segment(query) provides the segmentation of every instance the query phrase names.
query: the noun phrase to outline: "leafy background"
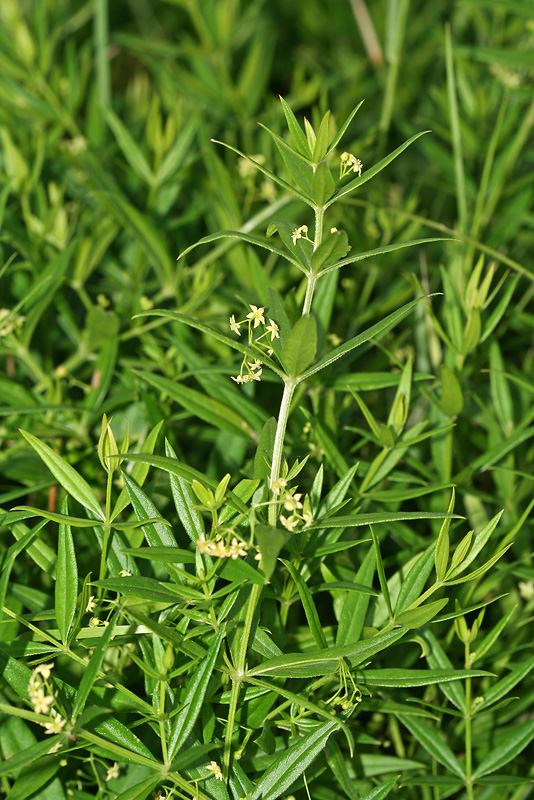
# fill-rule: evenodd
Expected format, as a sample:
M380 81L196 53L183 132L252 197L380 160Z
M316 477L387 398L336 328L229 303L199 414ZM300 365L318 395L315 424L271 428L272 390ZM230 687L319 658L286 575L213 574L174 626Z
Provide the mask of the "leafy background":
M354 251L365 251L416 238L443 236L454 240L379 256L336 272L318 300L323 349L335 345L327 331L347 340L420 293L436 292L429 311L422 306L377 343L363 347L300 394L288 428L287 452L300 459L310 455L298 484L308 491L322 463L325 492L359 462L351 492L363 511L444 512L455 487L458 534L480 529L504 508L491 553L513 542L506 556L476 586L457 595L463 607L503 595L486 609L486 633L516 607L485 667L498 675L525 674L518 699L486 717L475 738L481 761L515 725L531 723L531 621L533 608L532 527L533 388L532 153L534 3L492 0L424 1L378 0L367 7L361 2L239 2L232 0L115 1L3 0L0 9L0 216L2 220L0 305L12 313L0 319L0 503L5 511L20 502L59 512L64 493L17 429L24 428L63 455L103 497L106 483L95 452L103 412L109 415L119 442L129 421L132 448L141 451L149 432L164 419L156 451L162 453L163 433L180 459L213 479L251 477L259 433L279 401L280 385L267 380L238 394L229 381L237 365L226 347L182 326L135 314L155 307L176 309L224 330L229 316L249 302L267 306L269 285L282 293L290 320L296 320L303 291L298 274L275 257L230 240L195 250L178 263L175 258L198 238L225 228L263 234L273 217L312 225L301 206L210 139L224 141L286 174L279 153L258 120L282 136L285 128L278 94L315 125L329 107L339 125L362 98L366 99L342 144L362 159L365 170L417 131L431 129L385 171L336 208L331 224L346 230ZM15 614L42 612L54 584L33 554L16 560L5 604ZM388 576L436 539L440 523L398 521L379 532ZM393 715L369 716L367 732L393 749L397 758L421 757L420 731L408 739ZM411 356L414 375L405 430L393 444L385 431L402 370ZM144 488L164 518L177 519L164 473L151 469ZM75 539L81 575L95 568L93 541L81 530ZM463 666L463 646L451 632L440 634L452 664ZM336 593L320 607L324 627L335 624ZM523 778L532 768L524 751L506 769ZM0 638L8 644L22 631L20 623L3 621ZM21 524L1 530L3 551L23 534ZM338 580L359 563L336 559L328 568ZM374 771L369 760L357 775L384 777L389 771L384 761ZM40 538L55 551L56 527L50 523ZM296 626L307 626L299 605L293 604L290 618ZM503 789L479 786L479 796L491 798ZM509 797L529 797L530 787L520 786ZM401 790L442 794L457 788ZM453 742L459 731L451 723L447 735ZM369 409L367 420L354 390ZM328 797L325 786L311 797Z

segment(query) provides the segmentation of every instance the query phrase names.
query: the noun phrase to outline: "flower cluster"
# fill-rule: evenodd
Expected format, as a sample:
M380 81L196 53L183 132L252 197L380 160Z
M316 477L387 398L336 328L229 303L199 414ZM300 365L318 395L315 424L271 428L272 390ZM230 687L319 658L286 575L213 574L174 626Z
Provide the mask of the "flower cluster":
M28 684L28 696L36 714L50 715L50 721L42 724L45 729L45 735L60 734L67 722L52 707L55 701L55 698L50 687L49 680L54 663L46 664L43 663L38 665L32 672Z
M340 167L340 179L352 171L352 172L357 173L360 178L361 176L363 165L360 159L356 157L352 154L347 152L342 152L340 159L341 162Z
M292 512L287 516L281 514L279 518L280 522L288 531L293 532L303 523L303 527L306 528L313 524L314 520L308 495L301 502L302 494L295 491L285 491L282 498L283 507L285 511ZM273 493L277 495L280 491L278 485L287 483L279 479L276 488L273 484Z
M296 246L296 244L299 239L303 239L313 244L313 242L308 236L308 225L302 225L294 230L291 235L293 246Z
M202 533L197 541L197 548L200 553L206 553L212 557L225 558L231 558L233 561L240 557L246 557L248 553L248 545L237 540L235 536L232 539L230 545L226 544L223 538L219 534L213 539L206 540Z
M229 318L230 330L239 336L241 335L241 326L246 324L248 329L248 344L258 348L260 355L266 354L268 356L272 355L273 349L260 340L270 335L272 343L275 338L280 338L279 329L275 321L271 320L266 324L264 313L264 308L249 304L250 311L243 320L236 321L234 314ZM244 384L254 381L260 381L262 373L262 362L259 358L249 361L249 357L245 354L241 367L239 375L231 378L238 384ZM260 325L264 327L264 331L261 335L254 338L254 332Z

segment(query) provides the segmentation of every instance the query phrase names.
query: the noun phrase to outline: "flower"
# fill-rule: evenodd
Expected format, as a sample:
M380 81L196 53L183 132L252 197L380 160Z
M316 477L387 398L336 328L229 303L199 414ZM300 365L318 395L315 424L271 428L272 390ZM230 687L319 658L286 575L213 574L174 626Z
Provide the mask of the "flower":
M231 544L228 549L228 556L232 558L232 560L236 560L239 556L246 557L247 551L243 545L239 543L235 537L233 536Z
M30 701L34 708L35 713L48 714L55 698L51 695L46 696L43 688L40 688L30 693Z
M209 766L206 768L209 770L213 773L213 776L217 779L221 781L223 781L223 777L221 769L218 764L214 761L211 761Z
M235 315L232 315L229 319L230 324L230 328L232 331L238 335L240 335L240 323L235 321Z
M303 508L303 504L299 501L303 494L297 493L292 495L287 493L284 499L284 508L289 511L295 511Z
M44 680L48 680L50 676L52 668L54 667L54 663L46 664L43 663L38 665L33 671L33 674L36 675L41 674Z
M308 226L302 225L293 231L292 236L292 242L295 247L297 240L303 238L307 238L308 232Z
M351 171L357 173L360 178L363 166L363 165L360 159L356 157L352 154L347 152L342 153L340 158L341 162L340 173L340 177L342 177Z
M95 608L95 596L91 595L89 598L86 609L86 612L92 612Z
M271 489L274 495L278 495L280 493L281 489L286 487L287 486L287 482L286 480L282 478L278 478L278 479L274 481L272 486Z
M284 527L291 532L295 529L298 524L299 520L297 516L293 515L287 519L284 515L280 515L280 521L283 527Z
M257 372L253 372L248 376L250 380L261 381L262 369L260 368Z
M264 313L265 308L249 304L251 311L250 313L246 315L246 318L250 320L254 323L254 328L256 328L261 324L265 324Z
M269 320L269 325L265 327L266 332L271 334L271 342L276 338L280 338L279 329L277 324L273 320Z
M66 720L62 718L58 713L51 722L44 723L45 733L47 735L57 734L61 733L63 728L66 723Z
M119 773L119 768L117 762L114 762L113 766L108 768L107 770L107 774L105 780L108 781L112 779L117 778Z
M534 597L534 581L531 580L527 581L522 581L518 583L519 594L524 600L528 601Z
M231 379L237 383L238 384L243 384L246 382L247 382L242 374L238 374L240 375L236 376L237 377L231 376Z
M125 569L121 570L119 574L123 577L131 577L132 575L132 573L128 570Z

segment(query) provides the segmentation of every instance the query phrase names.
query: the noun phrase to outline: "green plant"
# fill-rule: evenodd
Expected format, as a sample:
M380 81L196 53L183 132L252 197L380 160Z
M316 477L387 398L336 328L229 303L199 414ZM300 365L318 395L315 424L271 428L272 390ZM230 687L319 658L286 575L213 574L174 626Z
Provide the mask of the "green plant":
M405 452L444 431L412 418L414 379L411 357L391 379L394 390L385 424L379 422L357 389L352 388L354 407L367 423L366 441L379 448L378 455L350 465L320 421L313 401L332 382L353 384L350 359L426 301L417 297L340 344L329 336L338 269L368 258L439 240L421 239L352 254L346 232L335 228L336 204L379 173L422 134L417 134L366 171L354 154L334 152L359 108L335 131L328 111L318 125L301 128L288 104L281 100L292 143L270 131L289 179L231 147L240 157L310 209L314 221L281 219L270 222L265 239L238 230L211 234L196 244L232 237L276 255L300 281L286 301L265 277L256 279L269 300L262 306L243 300L243 321L230 317L231 336L195 317L167 309L144 311L138 317L159 317L173 325L172 341L177 352L188 347L184 326L206 335L222 362L229 347L242 357L239 371L223 363L224 377L199 356L191 361L207 373L205 394L147 370L134 370L138 380L177 401L213 428L228 434L230 446L246 438L239 471L220 477L189 465L167 441L164 455L154 455L161 423L148 434L140 452L131 452L127 430L118 446L110 420L103 416L97 454L105 477L92 486L68 460L29 431L22 434L69 496L58 511L19 505L1 519L17 539L3 554L0 599L5 598L13 565L23 552L54 579L54 609L36 596L32 613L19 614L6 605L3 619L17 626L10 642L0 650L5 684L0 711L9 717L5 739L11 757L0 766L0 774L14 778L12 797L33 795L71 764L80 764L78 785L69 787L74 797L110 795L127 800L151 795L222 799L273 800L289 792L314 798L399 796L413 786L436 792L464 791L467 798L490 783L494 773L518 756L534 737L532 721L507 733L478 759L473 759L474 725L489 718L534 664L528 657L495 682L490 654L513 611L496 622L472 653L486 609L502 597L483 592L490 571L509 547L507 541L481 565L473 563L490 540L501 514L461 538L450 556L455 493L446 511L406 510L413 498L450 489L450 482L420 487L394 471ZM310 466L307 457L284 457L289 417L301 412L329 457L327 466ZM444 640L432 632L451 622L464 649L461 668L445 653ZM270 390L267 379L283 392L277 415L267 416L252 390ZM79 539L85 529L94 537L87 545L97 577L79 578ZM151 466L167 473L170 487L144 491ZM39 537L48 519L59 525L57 553ZM448 715L458 723L445 742L433 728ZM378 751L385 721L396 755ZM38 741L24 721L43 724L46 735ZM403 745L398 721L412 734L412 745ZM388 528L404 548L401 557L392 547ZM382 488L386 476L398 479L399 489ZM323 486L331 463L339 475ZM398 508L377 510L386 499ZM157 510L172 497L164 518ZM24 520L43 518L30 530ZM421 651L427 667L414 666ZM469 628L465 615L479 612ZM27 748L16 756L18 740Z

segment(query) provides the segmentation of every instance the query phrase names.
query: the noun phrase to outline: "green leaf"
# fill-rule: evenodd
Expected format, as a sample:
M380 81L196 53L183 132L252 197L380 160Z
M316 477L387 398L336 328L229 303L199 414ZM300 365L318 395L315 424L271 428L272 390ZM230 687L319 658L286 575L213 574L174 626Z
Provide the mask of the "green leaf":
M403 611L395 618L395 622L410 629L421 627L426 624L436 616L448 603L448 598L444 598L422 605L416 608Z
M283 258L291 263L306 274L306 270L301 262L286 251L275 247L271 242L239 231L229 230L224 230L209 235L202 238L185 250L181 252L178 258L182 259L191 251L199 245L207 244L222 238L235 238L262 248L267 250ZM153 314L154 310L151 310L148 314ZM139 314L136 316L142 316L145 314ZM170 312L173 314L179 313L177 312Z
M341 528L360 527L366 525L420 519L442 519L450 516L452 518L462 518L455 514L450 515L444 512L398 512L357 513L345 516L337 516L319 519L306 530L314 530L324 528Z
M440 407L442 412L449 417L455 417L462 411L464 404L463 393L458 379L452 370L447 365L443 364L440 367L441 393Z
M253 478L261 480L268 480L270 476L277 422L275 418L271 417L264 425L256 451L254 459L254 463Z
M508 675L501 679L490 688L485 694L481 702L475 706L475 712L478 713L489 707L507 695L515 686L521 682L524 678L534 667L534 656L531 657L520 663L510 671Z
M468 678L492 676L489 672L483 671L444 669L414 669L387 668L378 670L364 669L356 680L365 685L398 688L415 687L445 683L451 681L464 680Z
M150 545L149 547L123 548L123 552L135 557L160 562L179 563L183 564L188 563L195 563L196 557L194 553L173 546L169 547L161 546L154 546Z
M96 646L87 665L84 670L82 676L74 701L71 717L74 720L82 713L92 688L99 675L103 661L106 655L108 646L120 613L120 609L116 609L111 618Z
M369 594L350 592L346 597L340 614L336 638L336 646L342 646L352 641L358 641L361 635L370 599ZM373 547L370 547L367 553L354 577L355 582L367 586L371 589L375 570L376 560Z
M506 737L499 737L499 743L497 747L491 751L481 762L473 774L475 780L480 777L495 771L511 761L528 746L534 738L534 720L530 720L522 725L515 725Z
M311 160L313 157L306 138L292 110L282 96L279 96L280 101L285 115L288 127L296 149L306 158Z
M337 191L331 201L331 203L347 194L351 192L368 181L381 171L408 147L419 138L430 131L422 131L411 137L407 140L395 150L380 161L368 170L364 171L361 177L356 178L345 185Z
M133 369L131 371L140 378L156 388L162 394L166 394L173 400L185 408L187 412L222 430L244 437L252 436L252 431L248 422L242 417L222 403L209 397L204 394L168 378L145 371Z
M355 254L342 259L334 264L329 265L319 271L321 276L350 264L354 263L383 254L392 252L409 247L416 246L439 241L449 241L448 239L440 238L427 238L396 243L387 245L368 251Z
M436 545L435 556L435 568L438 581L442 582L447 572L450 542L449 538L450 518L446 518L442 524ZM453 513L455 501L455 493L453 489L448 509L448 513Z
M360 108L364 101L362 100L352 111L339 130L330 144L328 154L330 154L340 141L343 136L348 128L352 120Z
M374 338L391 326L394 325L402 319L424 298L421 297L403 306L363 332L336 348L317 362L308 370L303 374L299 376L299 382L307 379L313 375L336 361L346 354L373 338Z
M347 234L343 231L338 231L326 235L319 246L313 252L311 258L311 265L313 273L323 275L333 270L327 268L334 265L337 269L337 261L345 256L348 250L348 239Z
M384 800L390 793L399 779L397 777L381 783L366 794L360 796L359 800Z
M127 577L115 577L94 581L93 585L114 591L127 596L172 604L178 603L181 598L200 601L206 598L203 594L187 586L160 582L152 578L134 575Z
M58 554L56 566L55 599L55 615L62 642L66 646L70 628L75 615L78 590L78 573L75 548L70 526L66 524L60 524L58 534ZM65 497L62 506L62 513L68 516L68 501Z
M214 636L206 656L198 667L188 678L185 692L181 699L181 709L173 722L172 731L169 739L168 748L169 759L173 758L179 749L183 747L197 720L202 708L208 686L225 632L222 627Z
M298 591L303 606L308 624L316 645L320 649L327 649L327 643L315 604L311 593L307 585L302 576L289 560L281 559L283 564L285 565L293 580Z
M142 524L143 533L149 547L159 547L176 548L179 547L172 531L167 524L160 522L154 522L153 519L158 517L158 511L149 498L128 474L125 471L122 476L127 491L134 511L138 521ZM175 572L169 567L168 573L175 579Z
M98 519L103 520L104 516L95 494L91 487L79 474L74 468L48 446L32 434L20 429L20 432L41 458L63 488L82 505L93 513Z
M314 162L317 163L321 161L325 156L328 148L329 139L330 117L330 111L327 110L322 119L316 136L316 140L312 157Z
M154 175L147 162L141 150L135 141L127 128L115 114L109 108L104 110L106 120L111 128L119 146L130 165L138 176L150 186L154 181Z
M438 640L429 629L421 633L423 640L428 644L428 651L426 655L427 662L432 669L453 670L453 664L446 654ZM462 683L458 681L453 681L449 682L444 682L439 684L440 689L453 705L455 705L462 713L466 714L466 702L464 689Z
M369 525L374 547L377 569L380 585L389 616L389 620L393 620L394 615L386 577L381 554L379 540L371 525Z
M493 517L473 538L469 552L459 565L449 571L447 575L447 582L464 572L467 567L471 564L487 543L491 535L497 526L504 511L501 511Z
M262 557L261 562L264 575L268 581L271 577L275 568L278 555L289 539L290 537L288 533L263 524L257 524L255 527L255 538Z
M26 765L20 776L16 780L7 794L5 800L25 800L30 797L35 795L38 790L54 777L60 767L59 759L53 757L49 758L43 758Z
M464 771L459 761L450 748L439 736L434 729L418 718L401 714L397 714L396 716L431 756L454 773L463 780L466 777Z
M340 659L345 658L349 659L353 667L371 657L403 637L406 633L406 629L398 629L377 635L363 641L343 646L330 648L325 651L312 651L305 653L289 653L282 656L269 659L246 673L252 677L266 675L272 675L283 678L298 677L316 677L330 674L336 670Z
M315 203L318 207L325 207L325 205L332 195L335 189L335 185L329 168L325 161L321 161L317 166L313 176L312 187L312 196Z
M320 726L314 731L305 735L295 744L286 749L269 767L258 780L252 792L246 800L275 800L289 788L314 760L324 747L328 739L338 726L337 721L333 720Z
M149 471L149 465L138 462L133 465L130 475L132 479L136 482L138 486L142 487ZM150 432L142 446L144 452L152 454L156 444L158 435L163 424L162 419ZM116 502L112 512L111 518L115 519L118 515L129 503L128 492L123 488Z
M317 324L314 316L310 314L300 317L287 337L282 348L282 360L288 375L292 378L297 378L313 361L315 357L317 348Z

